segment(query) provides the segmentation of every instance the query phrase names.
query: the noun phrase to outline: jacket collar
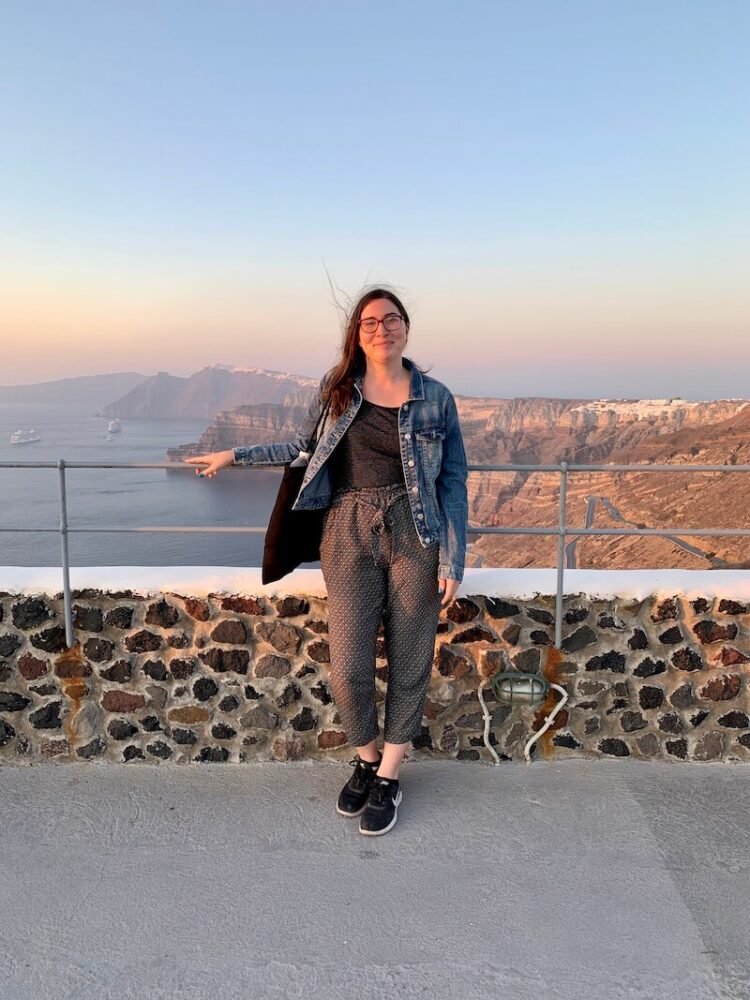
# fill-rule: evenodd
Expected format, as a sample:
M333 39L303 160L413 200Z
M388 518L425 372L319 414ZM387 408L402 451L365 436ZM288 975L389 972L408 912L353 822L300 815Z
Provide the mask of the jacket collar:
M410 379L409 400L416 399L424 399L424 390L422 374L412 360L405 356L402 356L402 362L404 367L410 371ZM362 396L362 385L367 363L360 361L354 371L353 382Z

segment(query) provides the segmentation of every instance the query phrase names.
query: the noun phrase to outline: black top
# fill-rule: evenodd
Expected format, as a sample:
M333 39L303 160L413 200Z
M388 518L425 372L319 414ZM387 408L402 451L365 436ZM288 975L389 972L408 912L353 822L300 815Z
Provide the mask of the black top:
M329 460L333 479L333 488L359 488L404 483L404 477L399 443L398 420L399 406L389 407L373 403L363 398L361 405L348 429L336 445Z

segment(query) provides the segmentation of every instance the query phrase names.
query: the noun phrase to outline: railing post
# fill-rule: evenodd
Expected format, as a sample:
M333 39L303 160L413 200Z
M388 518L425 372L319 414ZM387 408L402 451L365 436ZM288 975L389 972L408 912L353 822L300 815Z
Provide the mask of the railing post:
M72 610L69 571L68 530L65 471L65 459L59 459L57 463L59 474L60 502L60 524L63 582L64 608L66 640L66 648L71 648L73 644Z
M560 466L559 528L557 551L556 613L555 620L555 647L559 650L561 645L562 629L563 582L565 551L566 505L566 498L568 467L568 463L563 461Z

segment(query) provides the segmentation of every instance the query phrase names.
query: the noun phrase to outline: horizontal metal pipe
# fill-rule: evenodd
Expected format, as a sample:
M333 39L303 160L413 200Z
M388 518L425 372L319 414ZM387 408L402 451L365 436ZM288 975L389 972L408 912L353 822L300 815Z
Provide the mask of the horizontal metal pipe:
M678 536L701 536L710 537L733 536L739 537L750 536L750 529L706 529L676 528L654 529L584 528L578 529L565 526L564 536L615 535L649 535L665 537ZM267 531L267 526L157 526L122 527L67 527L67 533L207 533L259 533ZM560 535L560 528L486 527L467 527L467 534L495 534L556 536ZM60 528L21 528L0 526L0 532L19 533L58 533Z
M750 535L750 529L692 529L687 527L643 529L595 528L574 528L565 526L565 535L647 535L670 536L674 535L705 536L745 536ZM488 527L484 528L467 528L468 533L497 534L524 534L559 535L559 528Z
M203 526L140 526L138 527L83 527L79 528L67 527L67 533L108 533L112 532L123 533L166 533L170 532L183 533L258 533L267 531L267 527L239 526ZM21 533L26 532L35 533L39 532L44 533L50 532L59 533L60 529L44 528L10 528L0 527L0 532L10 532Z
M568 465L568 472L699 472L750 472L750 465L639 465ZM560 470L560 465L467 465L469 472L556 472L559 476Z
M656 471L667 471L671 472L682 471L721 471L736 472L741 471L750 472L750 465L703 465L647 464L632 463L634 464L607 464L595 465L581 464L577 465L573 464L568 466L568 471L582 472L591 471L601 471L605 472L616 471L621 471L638 473Z
M567 472L622 472L645 473L661 471L674 472L750 472L750 465L734 465L642 464L567 464ZM193 471L198 467L180 463L121 463L99 462L65 462L65 468L90 468L174 469L186 472ZM510 471L546 471L560 474L562 464L504 464L468 464L468 471ZM0 468L58 468L57 462L16 462L0 461ZM275 468L281 470L284 466L279 465L249 465L227 466L223 471L231 470L236 471Z
M515 526L467 527L467 534L476 535L488 534L502 535L579 536L607 535L616 536L638 536L742 537L750 536L750 529L715 529L680 527L634 529L630 528L573 528L566 524L563 532L559 527L529 527ZM611 465L578 465L562 463L558 464L517 465L513 464L491 465L468 465L469 471L546 471L567 474L578 471L629 471L641 472L664 471L720 471L735 472L750 471L750 465ZM69 533L264 533L268 526L206 526L72 527L68 525L65 530ZM64 461L64 469L77 468L175 469L189 472L191 468L182 463L130 463L70 462ZM0 462L0 468L60 468L59 462ZM59 533L59 528L0 527L0 532L27 533ZM230 466L226 468L248 469L269 468L269 466Z
M739 472L750 472L750 465L708 465L636 464L618 464L584 465L568 464L567 472L628 472L639 473L660 471L679 472L709 472L716 471ZM545 471L559 473L562 466L554 464L539 464L525 465L505 463L497 465L467 465L468 471Z
M123 463L101 462L71 462L65 461L65 469L78 468L125 468L178 469L182 471L194 471L196 467L180 463ZM0 468L58 468L58 462L14 462L0 461ZM236 470L255 468L261 468L261 466L228 466L225 468ZM267 468L272 466L262 466Z

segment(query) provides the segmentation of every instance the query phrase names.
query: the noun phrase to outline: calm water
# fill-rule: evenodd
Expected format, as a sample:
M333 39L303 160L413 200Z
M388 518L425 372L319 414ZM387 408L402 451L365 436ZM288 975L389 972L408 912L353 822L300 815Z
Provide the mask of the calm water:
M278 469L227 469L212 480L199 479L188 465L183 473L141 469L66 469L68 523L70 527L200 526L266 526L282 474ZM70 461L167 462L166 447L197 441L207 425L205 420L122 420L122 432L105 441L107 419L93 416L97 407L0 404L0 461ZM262 560L263 534L181 534L73 533L69 535L70 565L199 565L258 566ZM0 528L48 527L60 528L58 469L0 469ZM35 566L59 566L61 559L60 534L0 532L0 565ZM32 426L43 439L37 444L10 446L9 438L14 429Z

